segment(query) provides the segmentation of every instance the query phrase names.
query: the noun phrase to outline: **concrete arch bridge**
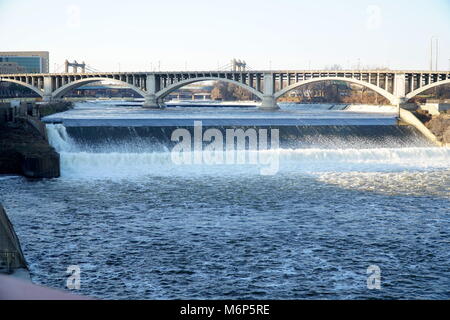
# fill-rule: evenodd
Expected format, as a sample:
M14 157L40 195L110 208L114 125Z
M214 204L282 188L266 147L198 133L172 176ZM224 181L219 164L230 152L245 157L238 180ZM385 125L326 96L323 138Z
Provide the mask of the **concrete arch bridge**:
M0 74L0 81L4 81L18 84L28 88L36 93L46 101L62 98L69 91L92 82L101 81L108 81L126 85L145 98L144 107L153 108L160 108L164 97L170 93L186 85L196 82L210 80L217 80L229 82L248 90L262 101L260 108L267 110L277 109L277 99L289 91L306 84L323 81L336 80L362 85L378 93L389 100L391 104L396 105L405 102L424 91L441 85L450 83L450 71L394 71L366 70L358 71L300 70L281 70L279 71L210 71L156 72L112 72L78 73L32 74Z

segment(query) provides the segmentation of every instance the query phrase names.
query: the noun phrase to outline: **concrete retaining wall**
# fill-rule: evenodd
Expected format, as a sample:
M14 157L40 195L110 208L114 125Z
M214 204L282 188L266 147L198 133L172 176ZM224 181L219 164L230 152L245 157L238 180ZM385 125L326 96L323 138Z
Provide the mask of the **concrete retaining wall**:
M17 270L24 269L28 269L19 241L11 223L6 214L1 204L0 205L0 273L4 273L11 274Z
M428 102L424 105L420 105L420 109L428 111L430 115L439 115L439 114L448 110L450 110L450 103L430 103Z

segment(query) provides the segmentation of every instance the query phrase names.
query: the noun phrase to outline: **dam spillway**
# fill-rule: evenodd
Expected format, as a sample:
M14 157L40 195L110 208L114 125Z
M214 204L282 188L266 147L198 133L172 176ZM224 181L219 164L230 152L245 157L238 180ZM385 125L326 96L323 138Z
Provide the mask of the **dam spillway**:
M179 107L162 110L147 110L130 106L121 106L99 103L82 103L75 110L43 118L47 125L49 140L60 154L62 175L74 176L137 176L159 172L192 174L218 171L226 174L253 171L261 166L236 165L232 168L228 166L208 166L199 171L197 166L178 166L173 163L170 152L176 143L170 138L175 129L186 129L193 136L195 123L201 123L203 132L212 129L219 130L224 137L227 129L258 130L278 130L279 145L276 153L280 161L280 170L296 170L300 172L316 171L341 170L371 170L370 164L378 163L378 168L389 170L398 166L398 158L407 168L416 165L423 166L423 161L419 160L425 151L417 146L429 148L427 152L439 157L445 156L445 151L433 149L431 144L414 127L397 125L396 108L386 106L378 107L334 105L288 105L278 112L263 112L254 108Z
M132 146L140 143L142 148L148 147L153 150L158 143L170 146L170 134L177 128L186 128L192 131L195 122L200 122L204 130L215 128L223 131L227 128L262 128L279 130L282 147L292 148L303 147L392 147L427 145L426 140L410 126L398 126L397 113L396 108L386 106L356 106L320 104L316 105L286 105L278 112L263 112L255 108L227 107L176 107L163 110L146 110L133 106L96 103L82 103L75 110L46 117L43 119L51 130L60 124L79 146L118 144ZM368 107L373 112L367 112Z
M149 173L155 170L161 170L190 172L196 168L180 168L172 163L170 151L176 143L170 139L174 130L183 128L194 135L194 123L201 123L203 133L209 129L219 130L225 136L227 129L257 130L264 129L268 131L278 130L279 141L281 169L301 166L300 171L321 170L319 163L327 170L338 165L347 166L353 162L364 162L364 157L374 158L385 165L387 169L392 166L392 158L397 158L399 153L408 158L408 165L415 163L416 154L412 151L416 146L431 147L430 143L411 126L398 126L395 109L391 107L372 107L376 112L363 112L364 106L354 106L352 110L341 110L347 107L343 105L327 105L287 106L279 112L265 112L250 108L186 107L168 108L164 110L143 110L139 108L86 102L72 111L43 118L47 125L48 135L51 143L61 155L62 173L97 174L107 175L117 171L131 175ZM237 166L242 170L252 170L247 166ZM240 172L237 168L229 169L234 172ZM391 150L391 154L386 156L386 150ZM407 156L404 148L410 148ZM165 169L157 167L163 165Z

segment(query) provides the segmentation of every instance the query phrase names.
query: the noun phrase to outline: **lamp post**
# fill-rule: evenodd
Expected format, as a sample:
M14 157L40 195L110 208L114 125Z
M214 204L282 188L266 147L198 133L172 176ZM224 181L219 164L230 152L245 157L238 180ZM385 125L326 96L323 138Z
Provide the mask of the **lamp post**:
M435 40L435 51L436 49L435 56L435 69L437 72L438 66L438 40L439 40L436 36L432 36L430 40L430 71L433 71L433 40Z
M438 46L439 38L437 38L435 39L436 47L436 54L435 67L436 72L438 69Z
M433 71L433 40L434 36L432 36L430 40L430 71Z

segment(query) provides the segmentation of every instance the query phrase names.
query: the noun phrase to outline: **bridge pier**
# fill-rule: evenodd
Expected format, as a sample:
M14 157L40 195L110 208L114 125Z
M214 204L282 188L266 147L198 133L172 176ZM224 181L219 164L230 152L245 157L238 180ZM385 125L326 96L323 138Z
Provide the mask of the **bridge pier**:
M52 94L53 90L52 85L52 80L50 76L45 76L44 79L43 84L45 85L43 86L44 92L43 97L43 101L48 102L52 100Z
M143 106L143 108L145 108L160 109L161 107L158 102L156 95L157 90L156 85L156 78L154 74L148 74L146 78L146 85L147 93L145 96L145 100Z
M161 108L160 105L159 105L155 94L147 94L145 97L145 102L144 100L143 108L148 108L159 109Z
M273 74L271 73L265 73L264 76L264 93L263 97L262 102L259 108L261 110L275 110L279 109L279 107L276 102L276 100L274 94L274 81Z
M276 110L280 109L276 102L276 100L273 95L269 96L264 95L262 102L259 108L261 110Z

